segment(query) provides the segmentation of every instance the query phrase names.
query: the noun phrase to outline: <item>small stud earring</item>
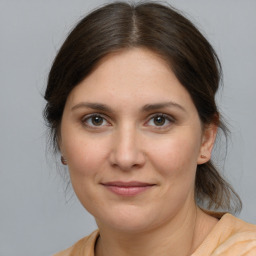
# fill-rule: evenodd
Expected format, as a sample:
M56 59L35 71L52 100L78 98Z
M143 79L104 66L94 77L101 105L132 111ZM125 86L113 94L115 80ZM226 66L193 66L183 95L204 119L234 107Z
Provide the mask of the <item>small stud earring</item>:
M61 161L63 165L67 165L67 161L62 155L61 157Z

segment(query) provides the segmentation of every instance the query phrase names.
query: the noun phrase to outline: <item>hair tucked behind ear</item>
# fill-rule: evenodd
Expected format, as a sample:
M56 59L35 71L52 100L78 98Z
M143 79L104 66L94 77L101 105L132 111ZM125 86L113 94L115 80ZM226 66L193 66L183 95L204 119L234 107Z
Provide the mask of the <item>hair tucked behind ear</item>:
M44 114L50 128L54 147L58 150L58 141L61 119L66 100L72 89L88 75L102 58L110 53L133 47L143 47L151 50L161 56L168 64L180 82L189 93L196 107L202 123L206 125L214 122L214 117L219 114L215 101L215 95L218 89L221 76L221 66L218 58L213 48L205 38L192 23L172 7L150 2L135 4L130 4L122 2L116 2L102 7L94 11L80 21L67 38L56 56L49 75L45 98L47 102ZM241 201L230 185L222 178L212 163L208 163L198 166L195 185L195 194L198 202L207 203L209 208L237 211L241 209ZM221 127L225 132L225 127L222 123Z

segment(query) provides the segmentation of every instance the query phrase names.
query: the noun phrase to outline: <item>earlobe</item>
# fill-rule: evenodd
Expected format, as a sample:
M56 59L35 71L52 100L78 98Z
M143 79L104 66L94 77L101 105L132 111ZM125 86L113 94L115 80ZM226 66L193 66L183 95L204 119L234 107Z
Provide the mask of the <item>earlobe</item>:
M217 129L218 129L217 125L213 124L211 124L204 128L204 129L201 146L198 157L197 164L203 164L207 162L211 159L211 155L212 151L215 141L217 133Z
M61 157L61 161L63 165L67 165L67 161L62 155Z
M63 153L62 143L61 138L58 133L56 144L57 142L58 149L61 155L61 159L60 157L61 162L63 165L67 165L67 161Z

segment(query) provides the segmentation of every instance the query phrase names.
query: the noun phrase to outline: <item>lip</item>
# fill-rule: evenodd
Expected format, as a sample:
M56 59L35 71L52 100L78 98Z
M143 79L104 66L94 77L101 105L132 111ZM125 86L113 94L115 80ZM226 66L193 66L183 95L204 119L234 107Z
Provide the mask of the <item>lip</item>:
M125 182L121 181L110 181L112 182L100 183L107 189L115 194L122 196L134 196L140 194L145 191L153 187L156 184L142 182L136 181Z

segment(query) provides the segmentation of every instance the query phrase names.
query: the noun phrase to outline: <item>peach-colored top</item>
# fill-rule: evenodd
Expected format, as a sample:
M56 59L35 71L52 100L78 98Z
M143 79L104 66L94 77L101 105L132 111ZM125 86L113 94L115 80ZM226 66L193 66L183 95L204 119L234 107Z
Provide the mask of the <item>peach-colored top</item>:
M250 224L243 221L227 213L223 215L223 216L215 226L200 246L196 250L191 256L256 256L256 225ZM65 250L54 255L55 256L94 256L94 249L96 241L99 235L99 231L97 230L90 235L82 239L75 244L71 247Z

